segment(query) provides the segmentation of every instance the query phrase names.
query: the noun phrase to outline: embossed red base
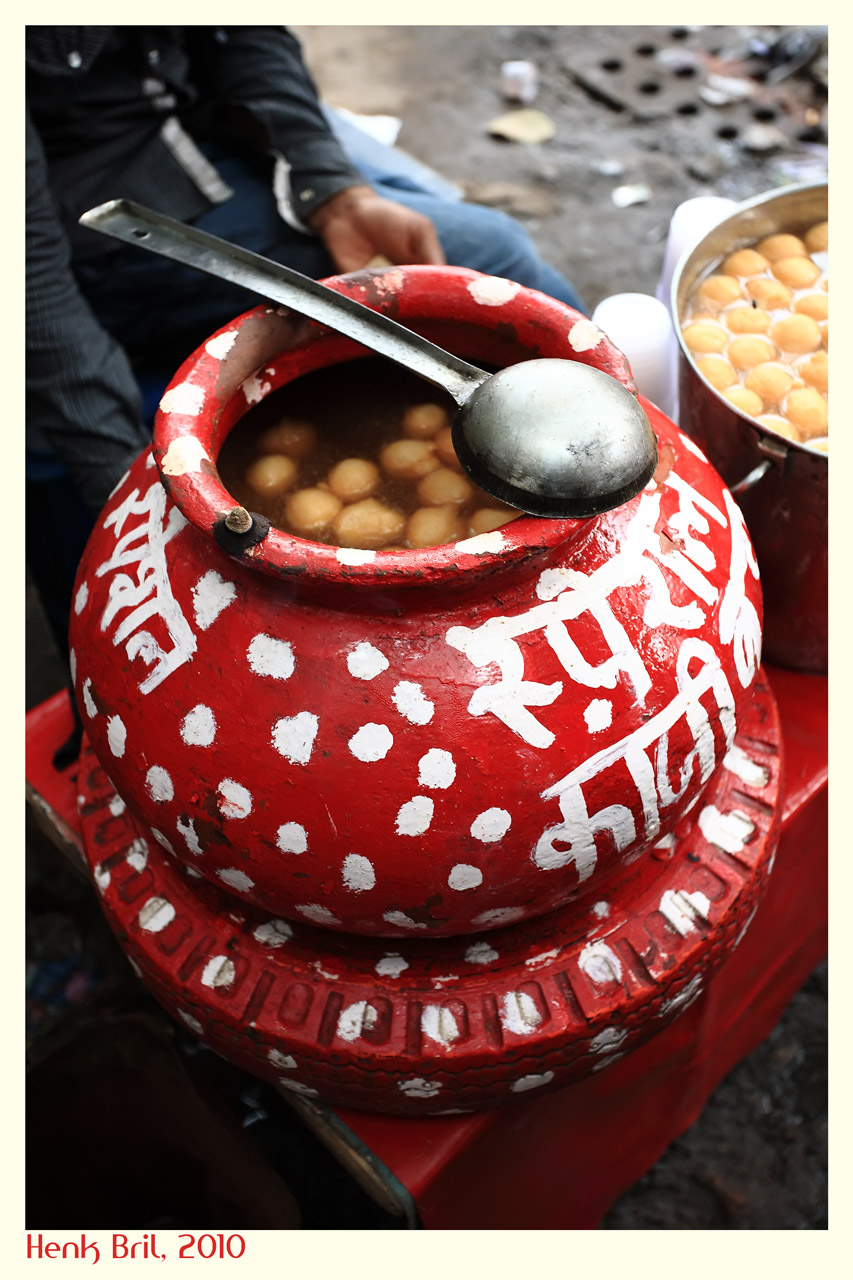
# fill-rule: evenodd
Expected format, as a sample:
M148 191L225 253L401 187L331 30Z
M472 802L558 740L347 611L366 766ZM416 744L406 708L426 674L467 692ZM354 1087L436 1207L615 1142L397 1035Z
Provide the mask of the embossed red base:
M236 900L172 858L127 809L89 747L84 749L79 772L80 818L86 854L108 920L146 984L168 1010L233 1063L296 1092L352 1108L419 1115L492 1107L535 1090L556 1088L606 1068L652 1037L697 999L713 969L735 949L751 921L773 860L780 811L781 739L775 701L762 671L730 752L699 801L669 837L625 869L625 877L599 902L584 901L537 919L474 937L423 941L353 937L275 918Z

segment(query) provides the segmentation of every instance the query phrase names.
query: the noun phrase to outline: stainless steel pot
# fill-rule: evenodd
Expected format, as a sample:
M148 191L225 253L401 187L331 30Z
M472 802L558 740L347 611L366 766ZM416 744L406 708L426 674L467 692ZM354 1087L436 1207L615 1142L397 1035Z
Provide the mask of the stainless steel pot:
M828 565L827 520L828 456L769 431L734 407L701 377L676 325L679 345L679 426L694 438L726 481L742 508L758 558L764 596L764 655L767 660L803 670L826 671L827 661L827 585ZM826 183L791 186L752 198L709 232L678 264L672 280L671 303L673 315L680 318L699 279L726 255L777 231L798 233L827 218L828 192Z

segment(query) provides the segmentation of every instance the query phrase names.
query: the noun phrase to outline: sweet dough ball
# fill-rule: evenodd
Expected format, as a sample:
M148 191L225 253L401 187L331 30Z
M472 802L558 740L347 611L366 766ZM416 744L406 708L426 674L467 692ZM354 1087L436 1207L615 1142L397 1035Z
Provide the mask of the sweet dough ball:
M299 490L288 499L285 508L285 518L292 530L300 536L321 541L328 533L336 516L341 509L342 504L334 494L316 487Z
M758 252L771 262L787 257L806 256L807 252L805 243L798 237L792 234L780 233L766 237L756 247Z
M263 452L282 454L298 460L304 457L316 447L317 439L316 429L309 423L290 419L284 419L279 423L266 429L259 438L258 446Z
M764 406L761 397L751 390L743 386L737 385L725 389L722 393L724 397L739 410L753 417L757 416L762 410Z
M723 319L730 331L734 333L757 333L764 332L769 328L771 321L769 313L760 307L744 306L734 308L724 313Z
M730 305L744 296L744 291L740 282L734 276L717 274L709 277L701 283L696 292L697 296L707 303L723 306Z
M813 438L806 442L809 447L824 454L828 454L829 443L828 436Z
M826 393L828 389L828 355L822 351L818 351L805 362L799 366L798 371L804 382L822 393Z
M399 540L405 527L405 517L398 511L383 504L371 497L343 507L335 518L333 524L334 533L340 545L347 547L374 550Z
M805 244L809 252L820 252L828 250L828 221L824 221L814 225L805 233L804 238Z
M804 314L817 321L827 320L828 314L828 296L821 293L812 293L798 298L794 304L794 311L799 314Z
M701 356L696 362L697 368L702 375L715 389L721 390L737 382L737 377L731 365L723 355L713 355Z
M375 463L361 458L349 458L340 462L330 471L327 480L330 491L343 503L351 503L372 496L380 484L381 476L378 468Z
M828 350L828 321L825 323L820 325L821 333L821 344L824 349Z
M746 287L749 296L755 300L758 306L772 311L789 306L792 298L792 293L790 288L778 280L766 277L758 277L747 282Z
M468 536L472 537L492 531L519 517L521 513L510 509L500 509L496 507L482 507L470 516L468 524Z
M743 370L752 368L759 364L774 360L776 352L772 344L766 337L758 335L747 335L736 338L729 343L727 354L735 368Z
M719 352L724 349L728 341L729 336L725 328L720 324L714 321L695 321L686 325L683 331L683 340L690 351L704 353Z
M760 396L764 403L778 402L791 390L794 380L790 372L779 364L771 363L758 365L749 372L744 381L745 388Z
M800 354L816 350L820 344L821 335L818 323L808 315L794 314L775 322L770 331L770 337L780 349Z
M768 270L768 262L766 258L755 250L750 248L746 248L734 252L725 259L721 269L724 274L740 277L748 277L762 274Z
M800 434L796 428L783 417L773 414L759 415L757 420L761 425L774 431L783 436L796 442L800 441Z
M460 472L464 470L453 445L451 427L445 427L440 430L435 437L435 443L436 453L444 465Z
M818 279L821 273L820 269L809 257L790 257L777 260L770 265L775 277L793 289L800 289L809 287Z
M418 480L436 469L441 465L431 441L425 441L409 439L400 439L387 445L380 451L380 465L391 476L398 479Z
M419 439L432 439L440 430L449 426L449 415L443 407L434 403L425 403L412 406L405 411L402 421L402 435L408 438Z
M417 489L418 498L423 506L438 506L449 505L461 506L470 501L473 492L472 487L466 477L448 468L440 468L419 481Z
M465 529L453 505L434 507L421 507L410 517L406 526L406 537L411 546L417 548L444 544L456 541L465 536Z
M256 494L266 497L276 497L283 493L293 485L297 476L297 467L292 458L278 454L270 454L254 461L247 468L245 478L247 483Z
M784 407L785 416L800 432L803 438L826 435L828 422L828 403L813 387L792 390L786 399Z

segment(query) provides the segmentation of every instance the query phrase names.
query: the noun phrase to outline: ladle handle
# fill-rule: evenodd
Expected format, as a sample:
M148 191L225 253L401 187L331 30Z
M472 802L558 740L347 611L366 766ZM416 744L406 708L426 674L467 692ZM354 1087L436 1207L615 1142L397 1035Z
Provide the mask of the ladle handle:
M78 221L86 227L224 279L319 322L399 364L429 382L446 390L460 407L476 388L490 376L384 315L300 273L239 246L129 200L120 199L107 202L84 213Z

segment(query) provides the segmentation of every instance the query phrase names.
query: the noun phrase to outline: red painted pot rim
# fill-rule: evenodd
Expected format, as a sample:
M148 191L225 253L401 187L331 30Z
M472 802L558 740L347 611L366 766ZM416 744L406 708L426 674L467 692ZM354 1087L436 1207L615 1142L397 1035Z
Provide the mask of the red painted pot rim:
M187 358L165 390L155 421L153 454L166 490L186 519L207 536L218 536L226 514L238 503L221 484L215 460L228 433L253 404L304 373L372 353L318 324L295 318L283 308L260 304L222 327ZM575 310L543 294L503 279L460 268L408 266L376 269L326 279L326 284L430 337L436 325L461 324L484 335L507 334L522 352L516 359L551 357L579 360L612 376L637 395L626 359L592 322ZM272 527L256 545L227 549L247 565L279 577L379 586L421 586L433 581L448 582L462 573L476 579L512 564L521 563L588 532L594 520L554 520L524 515L498 530L452 544L405 551L358 551L305 540ZM235 363L243 337L252 330L253 342L242 343L251 363ZM267 347L256 337L263 329ZM457 353L477 362L465 349Z

